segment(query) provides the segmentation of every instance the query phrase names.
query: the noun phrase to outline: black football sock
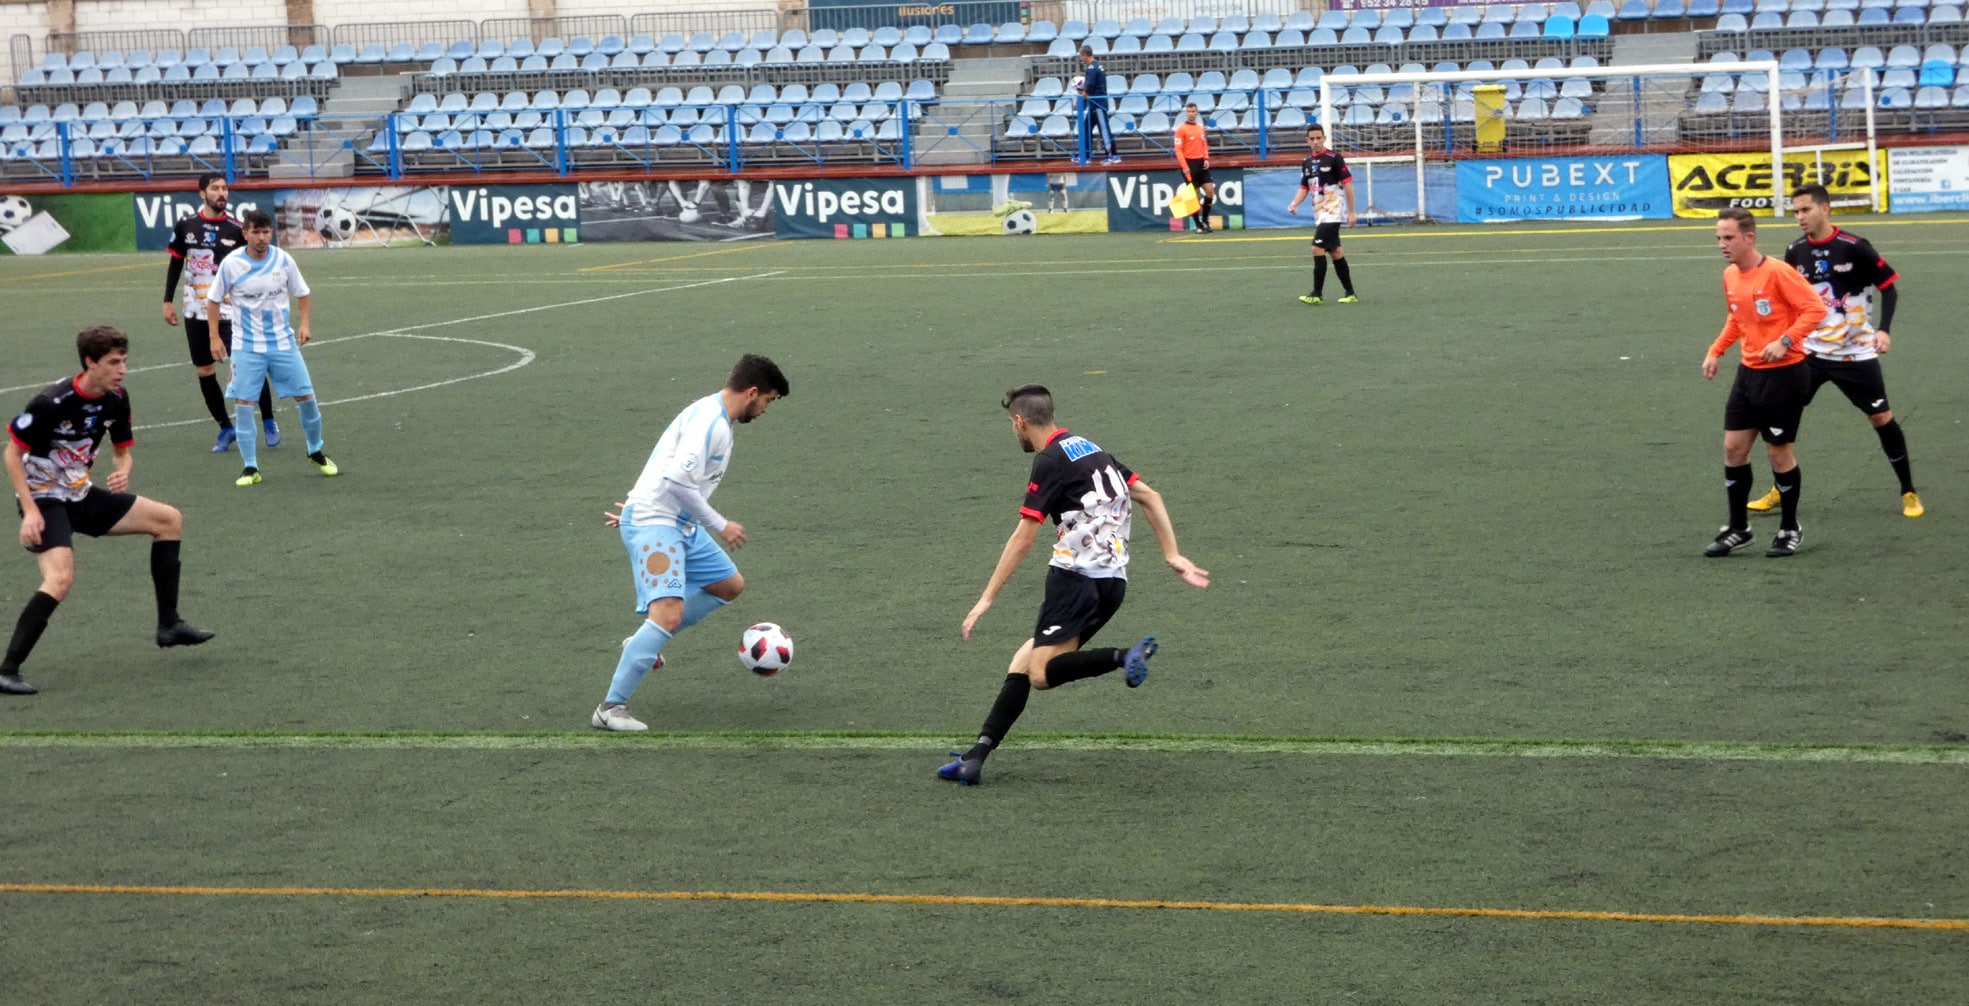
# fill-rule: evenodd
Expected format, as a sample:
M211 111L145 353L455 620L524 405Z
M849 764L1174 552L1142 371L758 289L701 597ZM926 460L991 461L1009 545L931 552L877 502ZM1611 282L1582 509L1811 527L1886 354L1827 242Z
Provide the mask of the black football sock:
M1124 651L1112 647L1063 653L1053 658L1046 664L1046 676L1050 686L1055 687L1079 680L1105 674L1122 667Z
M1024 710L1031 690L1031 681L1026 675L1014 673L1007 676L982 728L979 740L963 757L980 760L987 756L1001 741Z
M215 374L199 375L201 392L208 410L222 430L233 428L230 408L224 397L222 388Z
M1726 488L1728 499L1728 526L1734 530L1745 530L1749 528L1748 506L1751 490L1752 467L1748 464L1725 467Z
M31 652L46 627L49 618L60 603L59 599L38 590L25 605L3 659L0 659L0 673L15 674Z
M1904 434L1897 420L1890 420L1886 425L1877 427L1875 431L1880 441L1882 448L1899 479L1902 493L1909 493L1917 491L1911 480L1911 469Z
M1209 221L1214 204L1214 197L1204 197L1201 201L1200 217L1206 224Z
M1345 258L1336 258L1333 263L1333 267L1337 276L1342 284L1346 295L1352 296L1355 292L1351 281L1349 264Z
M274 403L270 379L263 387L259 398L258 405L263 422L272 420L274 416Z
M1780 530L1797 530L1799 526L1797 518L1797 506L1799 499L1802 481L1802 469L1796 467L1789 472L1779 473L1773 470L1774 486L1779 490L1781 507Z
M159 626L165 628L176 625L180 620L178 605L180 577L180 563L179 559L181 542L177 540L159 540L152 543L150 566L156 596Z
M1327 271L1327 259L1324 255L1315 257L1313 297L1322 297Z

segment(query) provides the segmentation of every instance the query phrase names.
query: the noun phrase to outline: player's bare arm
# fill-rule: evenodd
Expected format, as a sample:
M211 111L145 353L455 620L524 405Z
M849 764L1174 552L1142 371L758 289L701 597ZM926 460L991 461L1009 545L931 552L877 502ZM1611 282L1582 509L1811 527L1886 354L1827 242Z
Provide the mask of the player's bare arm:
M1288 214L1296 215L1297 210L1305 199L1308 191L1303 185L1298 190L1288 207Z
M1342 187L1346 195L1347 213L1347 225L1351 227L1356 226L1355 197L1351 182L1344 182Z
M112 445L113 459L112 469L106 480L106 487L113 492L127 492L130 482L130 475L134 461L134 455L130 445Z
M1016 571L1032 547L1041 525L1040 521L1022 517L1006 543L996 566L980 598L967 615L962 625L962 638L968 639L974 626L993 603L997 594Z
M225 342L220 332L220 325L215 321L210 327L210 342L211 354L214 360L227 360L229 356ZM207 317L211 319L218 319L222 318L223 301L218 299L207 299Z
M27 482L24 465L24 450L10 438L5 445L5 464L10 483L23 512L19 539L24 547L39 546L45 523L38 506L33 503L32 495Z
M1701 373L1706 380L1713 380L1718 371L1719 356L1711 355L1706 355L1701 366Z
M298 296L296 300L299 312L299 322L295 330L296 341L298 345L305 345L311 340L311 316L310 312L311 296Z
M1146 516L1162 550L1165 562L1187 583L1198 588L1206 588L1209 584L1209 573L1181 554L1171 520L1162 496L1139 478L1130 487L1131 502L1140 507Z

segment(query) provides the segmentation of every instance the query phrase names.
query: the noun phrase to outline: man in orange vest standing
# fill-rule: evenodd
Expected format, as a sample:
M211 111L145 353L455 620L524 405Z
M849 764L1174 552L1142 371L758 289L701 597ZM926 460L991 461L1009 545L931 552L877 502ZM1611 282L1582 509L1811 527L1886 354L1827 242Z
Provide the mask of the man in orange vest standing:
M1199 210L1190 216L1202 233L1212 232L1210 220L1215 194L1215 187L1211 177L1206 126L1200 121L1199 108L1194 102L1185 106L1185 120L1177 125L1174 132L1174 147L1176 160L1185 178L1197 191L1200 197Z

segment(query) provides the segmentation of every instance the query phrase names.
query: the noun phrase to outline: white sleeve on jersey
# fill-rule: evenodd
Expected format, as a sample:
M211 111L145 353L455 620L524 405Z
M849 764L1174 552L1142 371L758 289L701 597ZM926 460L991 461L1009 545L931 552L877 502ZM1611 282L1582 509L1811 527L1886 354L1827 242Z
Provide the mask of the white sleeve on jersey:
M693 512L689 503L668 488L668 483L688 489L707 502L724 476L734 440L720 394L715 393L693 403L673 420L658 442L627 499L634 508L630 523L637 525L673 523L686 527L708 517L704 522L715 530L722 528L722 517Z

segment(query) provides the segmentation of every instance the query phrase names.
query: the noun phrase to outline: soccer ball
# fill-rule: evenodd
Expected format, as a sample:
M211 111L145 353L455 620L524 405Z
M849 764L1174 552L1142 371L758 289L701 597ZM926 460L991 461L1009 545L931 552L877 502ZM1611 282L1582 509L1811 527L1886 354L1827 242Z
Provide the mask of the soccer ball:
M1002 224L1003 232L1008 235L1018 235L1035 233L1037 228L1036 218L1030 210L1022 209L1004 216Z
M752 625L743 632L738 658L747 669L760 676L771 676L788 666L793 658L794 644L790 636L777 624L766 622Z
M1069 90L1077 94L1084 92L1085 82L1084 76L1080 75L1072 76L1069 86Z
M17 195L0 196L0 233L8 232L27 222L34 212L31 206L25 198Z
M315 228L318 234L325 240L332 243L346 242L354 236L359 224L355 215L345 208L338 206L328 206L320 209L316 215Z

